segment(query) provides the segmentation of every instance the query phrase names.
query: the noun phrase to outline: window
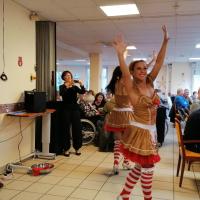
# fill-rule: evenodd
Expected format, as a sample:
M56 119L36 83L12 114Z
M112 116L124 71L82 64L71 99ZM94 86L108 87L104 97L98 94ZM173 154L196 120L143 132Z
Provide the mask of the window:
M63 81L61 77L62 73L63 72L58 72L57 70L56 75L56 91L59 91L59 86L63 84Z
M194 62L190 64L192 68L192 91L198 91L198 90L200 87L200 62Z
M107 68L102 68L102 78L101 76L102 83L101 84L102 92L105 92L105 88L107 84L107 70L108 72Z

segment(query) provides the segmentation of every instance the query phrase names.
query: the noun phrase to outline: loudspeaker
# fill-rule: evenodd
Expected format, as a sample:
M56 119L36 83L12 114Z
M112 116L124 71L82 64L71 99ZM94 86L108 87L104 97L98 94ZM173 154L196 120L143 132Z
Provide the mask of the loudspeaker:
M44 112L46 109L46 92L40 92L30 91L26 91L24 92L25 96L24 102L25 104L25 109L27 112L31 112L35 113L40 112Z

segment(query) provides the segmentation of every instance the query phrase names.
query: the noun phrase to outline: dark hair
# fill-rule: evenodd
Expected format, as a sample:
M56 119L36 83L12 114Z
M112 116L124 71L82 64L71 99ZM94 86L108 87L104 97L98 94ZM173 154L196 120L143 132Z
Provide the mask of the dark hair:
M143 60L138 60L131 62L129 65L129 71L132 72L133 71L136 64L140 62L146 62Z
M88 92L89 93L91 93L94 97L95 95L94 91L90 89Z
M100 92L95 95L94 103L97 99L99 95L100 97L100 95L104 97L103 98L101 104L102 105L104 105L106 102L104 94L101 92Z
M108 93L108 91L111 92L113 94L115 94L115 85L117 81L117 80L121 79L122 75L122 74L121 70L119 66L117 66L114 70L112 76L112 77L109 83L106 87L107 88L105 88Z
M61 77L63 81L65 76L68 72L70 74L72 79L73 79L73 76L71 72L69 71L63 71L62 75L61 76Z

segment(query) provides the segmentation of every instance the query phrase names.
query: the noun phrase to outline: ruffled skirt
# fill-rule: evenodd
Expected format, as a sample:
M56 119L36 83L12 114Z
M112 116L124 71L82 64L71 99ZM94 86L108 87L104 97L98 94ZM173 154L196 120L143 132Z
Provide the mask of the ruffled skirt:
M134 119L133 112L134 111L130 108L114 108L111 113L107 115L106 120L105 127L104 127L106 131L118 132L122 132L123 131L130 125L129 122Z
M156 133L155 134L156 129L154 125L145 125L137 122L133 124L135 125L129 125L126 129L122 136L121 141L121 151L124 155L126 157L132 161L133 162L138 163L141 165L151 165L155 163L160 161L160 157L158 153L158 150L156 146L156 141L155 137Z

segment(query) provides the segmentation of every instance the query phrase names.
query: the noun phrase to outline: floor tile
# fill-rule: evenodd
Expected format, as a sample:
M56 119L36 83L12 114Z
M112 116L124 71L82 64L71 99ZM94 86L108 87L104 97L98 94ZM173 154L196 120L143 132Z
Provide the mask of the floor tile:
M75 189L74 187L59 186L57 185L55 186L46 193L50 195L64 196L66 197L70 195Z
M39 200L39 198L43 195L36 193L29 192L23 191L25 192L22 192L15 196L12 200L30 200L28 199L33 200Z
M94 198L98 191L96 190L92 190L79 188L73 192L70 196L70 197L79 198L87 200L91 200L94 199Z
M75 169L73 170L75 171L88 172L88 173L92 172L97 168L95 166L81 165L79 166Z
M108 178L109 177L103 174L101 174L91 173L86 179L86 180L90 180L93 181L91 180L96 181L106 181Z
M28 188L27 187L25 191L39 193L43 194L50 190L53 186L54 185L41 183L37 182L39 183L34 183L30 186Z
M174 200L199 200L200 199L198 194L196 193L191 193L179 192L175 192L174 195Z
M41 197L40 200L66 200L66 197L57 196L49 195L45 195Z
M76 171L72 171L71 173L66 176L66 177L71 178L85 179L89 174L86 172Z
M80 185L80 184L83 180L84 179L72 178L65 178L61 180L57 185L65 186L76 187Z
M34 183L26 181L21 181L15 180L17 181L14 181L4 187L8 189L20 190L24 190L25 189L32 184Z
M104 183L102 180L102 182L98 181L92 181L86 180L84 181L80 184L79 188L91 189L96 190L100 190Z
M27 175L22 175L24 176L20 176L20 177L16 179L22 181L36 182L40 179L41 179L41 176L37 176Z
M17 195L17 194L21 192L22 191L16 190L12 190L4 188L5 189L0 189L0 200L9 200L13 197Z
M54 185L59 182L62 178L63 177L48 175L49 176L46 175L44 176L40 179L39 178L38 182L43 183L54 184Z

